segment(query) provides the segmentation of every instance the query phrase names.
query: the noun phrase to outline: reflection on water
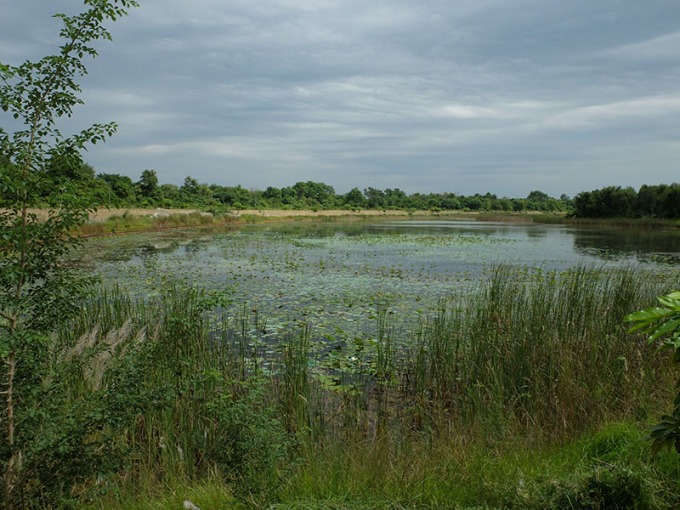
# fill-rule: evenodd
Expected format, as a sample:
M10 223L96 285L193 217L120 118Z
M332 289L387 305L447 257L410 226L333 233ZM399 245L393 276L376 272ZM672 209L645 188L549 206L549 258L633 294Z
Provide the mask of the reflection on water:
M297 222L256 225L238 228L169 231L90 240L80 252L79 263L100 275L105 281L119 283L133 292L147 296L158 292L160 280L174 279L216 290L230 290L235 305L224 313L237 314L239 309L256 310L267 318L266 335L278 335L287 324L311 323L316 328L313 334L331 339L341 331L346 335L372 334L360 328L375 328L372 318L378 309L389 310L391 324L397 327L435 309L441 299L476 286L482 273L495 264L502 263L544 270L561 270L581 264L616 266L635 264L665 273L680 273L680 232L654 232L625 229L596 230L550 225L525 225L460 221L372 221L345 222Z
M296 222L195 230L177 230L90 240L84 250L79 253L80 262L94 267L104 262L128 262L135 258L158 258L164 255L199 256L227 238L238 235L239 245L247 245L249 240L263 250L267 244L287 241L309 247L321 239L335 251L346 252L351 256L370 255L387 263L392 259L408 264L414 259L404 259L409 243L414 247L412 255L416 259L426 257L435 260L439 266L467 270L481 264L504 262L559 269L579 263L609 262L680 265L680 229L585 228L554 225L515 224L467 221L357 221L351 222Z
M580 253L601 258L605 260L614 260L627 257L634 257L637 261L645 263L653 263L680 264L680 230L668 230L611 228L609 229L573 229L571 232L574 238L574 249Z
M374 228L396 233L411 230L427 233L445 234L450 231L470 235L482 235L526 242L520 249L526 252L525 260L531 263L536 261L532 254L531 244L540 248L540 252L546 255L541 259L548 264L554 256L556 260L563 258L570 260L577 259L581 262L608 261L636 262L653 264L658 263L675 265L680 263L680 229L648 229L619 227L597 228L590 227L584 228L559 225L510 224L504 223L463 221L411 221L384 223Z

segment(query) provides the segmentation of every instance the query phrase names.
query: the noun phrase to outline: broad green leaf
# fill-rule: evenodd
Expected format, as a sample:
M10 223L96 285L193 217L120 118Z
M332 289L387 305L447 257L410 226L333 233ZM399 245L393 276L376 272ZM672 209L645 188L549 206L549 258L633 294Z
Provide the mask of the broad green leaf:
M640 311L632 313L624 317L624 320L628 322L641 321L650 321L666 317L673 314L674 312L665 308L653 307Z
M653 334L650 336L649 341L654 341L662 336L674 331L680 327L680 318L675 320L670 320L666 322L662 325L655 329Z

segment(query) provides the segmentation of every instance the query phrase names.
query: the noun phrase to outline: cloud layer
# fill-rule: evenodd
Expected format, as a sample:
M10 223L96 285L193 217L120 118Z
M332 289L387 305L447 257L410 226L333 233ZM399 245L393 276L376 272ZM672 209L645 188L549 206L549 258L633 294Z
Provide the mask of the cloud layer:
M609 185L635 186L679 181L680 48L680 3L665 0L576 2L552 0L475 0L414 2L402 0L231 0L142 0L142 6L111 27L115 42L103 45L83 84L85 105L67 127L77 129L92 122L118 121L121 129L107 144L92 149L86 158L98 171L126 174L136 179L144 168L156 169L162 182L181 183L188 174L203 182L259 188L290 185L303 180L323 181L344 192L353 187L401 188L408 193L446 191L465 194L489 192L517 198L536 188L557 196ZM59 26L45 2L1 0L0 39L0 61L15 64L54 50ZM78 9L78 2L68 1L67 8Z

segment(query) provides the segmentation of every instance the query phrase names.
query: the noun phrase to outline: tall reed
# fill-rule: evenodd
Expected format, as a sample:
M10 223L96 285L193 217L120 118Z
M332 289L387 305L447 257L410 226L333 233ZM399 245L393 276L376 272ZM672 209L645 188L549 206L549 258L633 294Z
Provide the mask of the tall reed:
M643 420L669 399L673 384L665 357L646 345L642 338L627 334L621 318L631 311L649 306L657 295L680 283L677 277L653 275L639 268L613 269L577 267L564 272L519 269L504 264L491 269L477 291L454 292L411 332L393 329L386 307L379 308L373 326L374 334L363 351L353 353L353 361L332 369L303 324L281 333L278 339L265 338L266 320L246 307L234 318L215 316L214 307L226 304L202 290L186 286L168 285L157 297L135 301L115 289L102 289L82 306L82 314L58 339L53 372L69 382L67 401L89 403L84 440L106 442L108 452L117 459L107 476L111 482L143 486L178 478L223 477L242 495L271 499L296 464L292 459L324 459L328 453L345 451L347 463L394 467L405 484L418 483L408 465L416 466L441 445L498 445L521 436L527 441L562 441L612 420ZM100 481L81 484L83 495L96 489Z
M522 430L553 436L577 433L612 418L644 418L656 399L667 397L668 377L663 358L639 338L628 335L621 319L627 312L649 304L662 289L651 275L633 268L612 270L578 267L562 273L538 271L519 272L510 266L499 266L493 269L480 290L471 297L457 296L442 306L439 312L429 320L414 347L413 362L399 378L412 384L401 386L400 391L415 403L419 419L426 416L480 426L484 435Z

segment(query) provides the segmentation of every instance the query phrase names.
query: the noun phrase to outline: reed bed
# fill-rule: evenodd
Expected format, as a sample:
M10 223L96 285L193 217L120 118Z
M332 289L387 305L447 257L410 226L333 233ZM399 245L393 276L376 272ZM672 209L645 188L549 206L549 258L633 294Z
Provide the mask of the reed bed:
M227 305L223 298L192 287L169 285L155 298L135 300L117 290L99 289L82 307L82 315L57 337L52 377L66 381L68 409L83 421L81 438L88 447L73 445L73 452L85 451L93 461L104 451L109 456L101 474L83 473L68 490L68 496L82 501L114 501L119 490L143 493L178 480L224 480L239 500L261 505L300 496L337 497L339 491L359 497L376 491L394 500L437 506L454 498L466 502L455 486L471 487L478 498L487 490L468 477L480 451L503 451L510 446L531 449L566 443L614 422L646 424L672 401L673 379L667 357L647 345L642 337L628 334L622 320L627 313L652 305L655 297L679 286L677 275L651 274L638 268L616 269L578 267L562 273L494 266L476 291L455 292L411 331L395 331L384 308L376 309L373 336L363 354L347 349L345 363L331 365L314 345L305 323L281 335L274 345L263 345L258 333L266 320L247 310L234 319L222 318L214 309ZM345 356L341 345L335 355Z

